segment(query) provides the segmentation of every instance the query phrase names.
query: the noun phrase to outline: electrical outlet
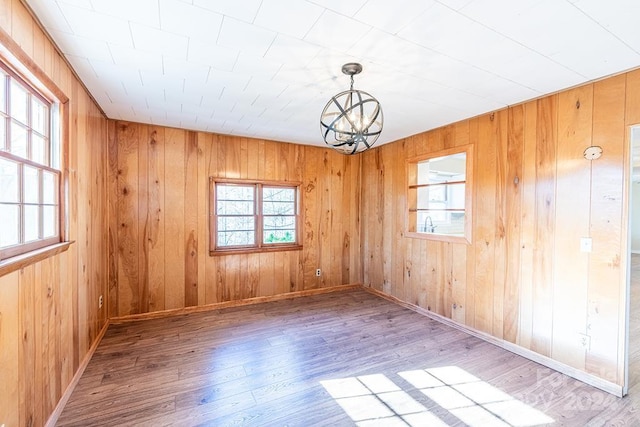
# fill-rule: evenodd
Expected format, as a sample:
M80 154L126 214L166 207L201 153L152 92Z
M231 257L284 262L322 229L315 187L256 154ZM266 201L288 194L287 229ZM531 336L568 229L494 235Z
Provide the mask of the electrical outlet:
M103 306L103 297L101 294L99 297L99 308L102 308Z
M321 276L321 269L317 268L319 269L316 269L316 276L319 277Z

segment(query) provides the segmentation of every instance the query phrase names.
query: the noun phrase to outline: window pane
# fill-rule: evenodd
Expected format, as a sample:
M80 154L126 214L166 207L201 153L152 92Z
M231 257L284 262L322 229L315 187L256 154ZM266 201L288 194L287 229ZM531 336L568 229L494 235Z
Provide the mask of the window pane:
M253 245L255 242L255 220L253 216L246 216L242 217L217 217L217 223L218 239L217 244L219 247L228 246L240 246Z
M39 211L40 207L38 206L26 205L23 207L24 211L24 234L25 242L36 240L39 238Z
M8 160L0 158L0 202L13 202L15 203L19 202L18 171L18 164Z
M217 201L217 215L254 215L254 201Z
M255 225L254 216L248 217L218 217L217 226L218 231L224 231L228 232L237 231L252 231L255 229Z
M18 120L22 123L26 125L27 124L28 110L28 91L24 88L13 79L11 79L10 90L10 114L13 118Z
M57 232L57 206L43 206L43 238L47 238L56 236Z
M254 199L254 186L231 185L229 184L218 184L216 187L217 196L217 200L243 200L248 201Z
M296 229L295 216L264 216L263 241L265 243L284 243L282 242L292 243L296 241Z
M462 211L457 212L443 211L419 211L417 214L416 232L429 233L464 236L464 223L465 213Z
M295 204L292 202L263 202L263 214L268 215L291 215L295 214Z
M0 204L0 247L4 247L14 245L19 243L19 206L13 205Z
M268 201L293 202L295 199L295 189L291 188L277 187L263 187L263 199L265 202Z
M49 163L46 157L46 140L40 136L32 132L31 139L31 160L44 165L48 165Z
M264 230L273 229L295 229L295 216L264 216Z
M0 114L0 150L2 150L7 151L8 149L6 139L7 139L6 130L6 118Z
M38 99L36 97L32 97L31 125L32 129L43 135L48 135L48 107Z
M43 204L49 204L53 205L56 204L57 198L57 175L53 173L47 171L43 171Z
M23 167L23 203L39 203L39 184L38 169L25 165Z
M255 244L254 236L254 232L218 232L218 238L217 242L219 247L232 246L247 246Z
M11 125L11 141L10 152L15 155L19 156L23 158L27 158L27 129L12 120Z
M263 209L262 213L265 215L295 215L295 189L291 188L275 187L263 187Z
M265 231L264 236L264 243L295 243L295 230L277 230Z

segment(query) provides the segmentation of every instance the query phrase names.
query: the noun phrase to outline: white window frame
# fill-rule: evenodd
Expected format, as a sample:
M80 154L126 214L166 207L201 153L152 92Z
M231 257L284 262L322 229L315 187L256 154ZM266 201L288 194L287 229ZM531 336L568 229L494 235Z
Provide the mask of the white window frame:
M13 46L0 45L0 66L3 72L0 84L4 85L6 103L3 107L4 112L0 112L0 120L4 120L5 130L4 139L0 139L0 158L17 165L18 199L4 204L18 206L18 243L8 246L0 247L0 263L4 263L13 258L63 242L65 230L64 224L65 218L64 202L63 151L60 126L63 109L61 103L69 101L54 84L26 57L26 66L18 59L23 55ZM10 90L11 80L19 85L28 92L28 114L27 123L16 124L27 131L27 152L26 157L19 156L11 152L11 124L15 116L10 109ZM42 134L33 128L32 115L32 97L49 107L45 127L47 135ZM37 201L25 201L24 172L25 168L35 168L38 178ZM36 206L38 211L38 238L27 241L25 213L28 206ZM42 162L32 161L33 138L34 134L44 138L45 142ZM54 233L44 236L44 209L54 206ZM54 190L47 201L43 192L43 177L46 173L54 176ZM44 77L44 83L36 76ZM20 55L13 55L14 50Z

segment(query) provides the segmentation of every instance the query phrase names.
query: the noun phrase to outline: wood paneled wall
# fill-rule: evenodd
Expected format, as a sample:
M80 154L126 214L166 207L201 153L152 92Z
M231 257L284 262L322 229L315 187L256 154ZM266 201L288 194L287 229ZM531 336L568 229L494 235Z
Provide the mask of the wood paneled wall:
M120 316L360 282L469 326L621 385L624 372L624 321L627 230L625 165L628 161L628 125L640 123L640 71L631 72L408 138L352 157L319 148L111 121L107 122L20 0L0 0L0 25L69 98L69 236L74 241L69 250L0 277L0 424L41 426L46 422L109 316ZM209 257L207 189L209 176L302 182L304 250L298 251ZM465 245L403 237L406 212L406 158L468 143L475 144L473 244ZM604 157L591 163L582 158L583 149L592 144L604 147ZM593 237L593 253L579 252L579 238ZM590 336L590 348L582 347L578 334ZM97 307L100 294L109 301L101 310ZM323 276L315 278L315 268L322 268Z
M107 227L106 202L107 122L23 4L17 0L0 0L0 26L66 95L69 99L69 127L68 164L64 166L68 173L68 231L71 240L75 241L67 251L0 277L0 425L13 426L41 426L46 422L107 320L107 308L98 309L98 297L107 294Z
M359 205L360 201L360 157L344 156L332 150L299 145L219 135L125 122L109 122L109 177L111 199L109 206L111 220L109 234L110 269L109 280L110 316L114 317L208 304L362 282ZM303 250L216 256L209 256L208 195L209 179L213 177L264 180L279 180L301 183ZM323 270L320 277L314 276L317 268Z
M625 285L627 228L625 210L627 200L628 126L640 123L640 71L634 71L437 129L371 150L363 154L362 177L363 266L364 284L475 329L516 344L619 385L623 384ZM473 241L470 245L449 243L404 237L406 212L407 158L469 143L475 146ZM585 147L598 144L605 152L599 160L587 161L582 157ZM580 237L593 238L593 252L580 252ZM590 346L585 349L578 334L590 336Z

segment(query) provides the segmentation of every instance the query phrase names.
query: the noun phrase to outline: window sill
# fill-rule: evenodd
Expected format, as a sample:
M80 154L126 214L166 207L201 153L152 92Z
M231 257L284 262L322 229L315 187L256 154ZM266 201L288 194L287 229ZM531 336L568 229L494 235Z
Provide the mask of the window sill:
M452 243L467 244L471 244L471 240L464 236L456 235L451 235L431 233L405 232L404 236L410 238L414 238L418 239L440 241Z
M0 261L0 276L3 276L17 270L21 269L30 265L66 251L73 242L72 240L68 242L63 242L54 244L40 249L34 250L24 254L14 256L10 258Z
M283 245L281 246L266 247L256 248L248 248L226 249L222 249L214 250L209 252L210 256L215 256L234 255L255 253L276 252L291 251L302 250L304 246L300 245Z

